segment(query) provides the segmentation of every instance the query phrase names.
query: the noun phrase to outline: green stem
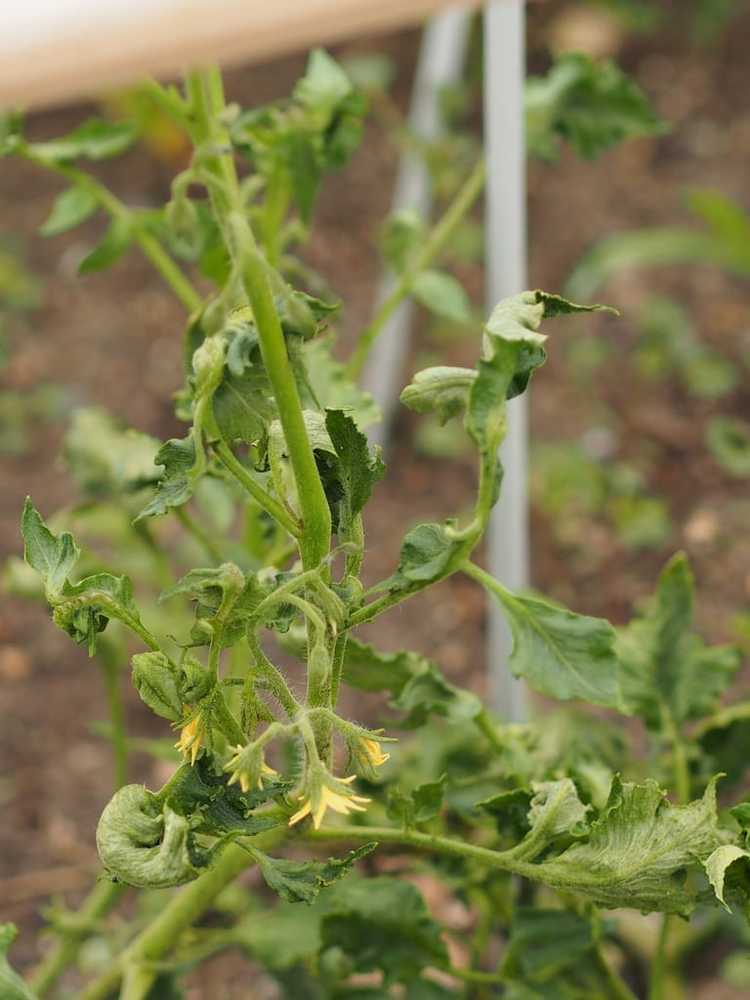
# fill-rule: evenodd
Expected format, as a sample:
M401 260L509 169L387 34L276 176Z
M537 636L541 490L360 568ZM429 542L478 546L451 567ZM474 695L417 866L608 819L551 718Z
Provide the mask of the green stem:
M29 151L24 151L25 157L36 164L52 170L65 178L75 185L88 191L102 208L112 217L126 221L130 227L134 238L143 253L156 269L189 313L200 309L203 300L180 268L158 241L145 227L134 212L102 184L93 177L80 169L62 164L56 164L36 157Z
M103 664L103 670L107 694L111 727L111 739L114 757L114 778L115 790L123 787L127 781L128 757L128 747L125 726L123 702L120 681L120 669L118 664L108 662Z
M314 568L324 561L330 549L331 527L330 511L308 436L296 383L290 364L285 340L267 276L267 264L257 248L251 231L243 216L235 214L232 218L236 249L244 284L253 312L258 331L262 358L272 386L294 475L302 518L302 533L300 537L300 548L304 569Z
M223 440L213 444L215 453L223 464L261 507L265 510L293 537L299 537L300 529L284 506L259 485L242 463L238 460L228 445Z
M76 913L75 926L67 927L61 932L60 939L33 971L29 979L29 985L36 996L42 998L51 990L63 973L75 960L83 943L95 928L98 922L111 910L124 894L126 887L106 880L97 882Z
M126 969L133 964L139 965L157 962L173 948L182 933L190 927L210 906L222 890L244 870L254 864L254 859L238 845L230 844L224 850L213 867L195 881L186 886L165 905L159 914L112 963L111 967L80 993L79 1000L105 1000L118 989ZM257 839L258 846L270 846L278 840L278 834L269 834Z
M333 710L336 706L338 698L346 652L348 637L347 633L342 633L337 637L332 658L332 673L331 684L330 705Z
M495 750L500 751L505 749L504 743L499 736L495 724L484 706L474 719L474 723L490 744Z
M256 635L249 629L247 638L254 661L255 672L263 679L267 688L276 699L290 718L295 719L301 707L282 675L266 656L261 647Z
M346 373L352 379L360 375L372 347L388 321L404 299L409 295L419 274L433 262L481 192L485 178L485 161L480 160L442 217L432 230L418 256L400 277L394 289L381 305L370 324L361 335L346 367Z
M611 1000L637 1000L637 997L616 971L611 966L604 954L600 943L593 948L594 963L607 986Z
M220 564L223 560L221 552L208 533L189 513L184 506L173 509L178 519L186 531L199 543L211 560Z
M665 988L668 972L668 953L667 948L672 919L670 914L663 914L661 926L655 952L652 959L648 1000L666 1000Z

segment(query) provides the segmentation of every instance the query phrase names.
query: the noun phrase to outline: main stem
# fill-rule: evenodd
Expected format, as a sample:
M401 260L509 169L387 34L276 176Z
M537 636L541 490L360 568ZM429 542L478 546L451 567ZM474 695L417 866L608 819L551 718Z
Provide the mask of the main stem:
M244 287L254 314L263 361L272 385L295 479L302 520L300 551L305 569L315 568L327 557L330 547L331 525L330 512L305 426L301 403L288 355L283 332L268 279L268 264L259 249L247 220L240 192L234 160L230 152L208 153L203 162L217 183L209 185L209 193L229 250L240 271ZM187 81L195 124L195 137L198 143L223 150L230 142L221 118L226 108L220 71L213 69L191 74Z
M192 925L211 904L223 889L244 870L254 864L254 860L248 852L236 845L230 843L224 850L214 866L198 879L184 888L170 900L155 920L143 931L134 940L113 963L109 970L88 986L80 995L79 1000L105 1000L117 990L126 968L133 964L140 965L156 963L170 951L182 933ZM267 847L278 838L269 833L266 838L258 838L259 847L262 839Z

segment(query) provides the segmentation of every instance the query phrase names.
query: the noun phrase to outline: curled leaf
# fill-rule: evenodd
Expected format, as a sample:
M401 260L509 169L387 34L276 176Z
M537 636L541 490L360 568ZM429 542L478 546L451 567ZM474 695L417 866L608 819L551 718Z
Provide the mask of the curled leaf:
M205 863L205 853L195 848L189 819L180 815L162 803L158 797L141 785L127 785L116 792L101 815L96 833L97 849L103 865L111 879L131 886L147 888L163 888L180 885L197 877Z

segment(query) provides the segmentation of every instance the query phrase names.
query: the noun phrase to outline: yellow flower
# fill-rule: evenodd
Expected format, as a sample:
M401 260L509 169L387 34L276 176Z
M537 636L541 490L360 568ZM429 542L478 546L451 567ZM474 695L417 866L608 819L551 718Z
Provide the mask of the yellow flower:
M235 755L227 764L224 770L232 772L228 784L233 784L239 782L242 793L248 793L254 785L259 789L263 789L263 778L273 779L278 776L278 772L267 764L262 758L262 750L253 746L245 747L238 745L235 749Z
M342 779L336 779L326 774L320 782L315 782L302 806L289 820L289 826L296 824L308 815L311 815L315 829L319 829L327 808L346 816L353 811L365 811L365 807L371 800L365 797L356 795L348 787L355 779L355 775Z
M364 753L373 767L379 767L390 759L390 754L382 751L380 744L377 740L367 738L363 738L361 742Z
M198 714L183 727L180 732L180 737L175 746L186 758L190 760L191 765L194 765L203 742L205 728L200 714Z

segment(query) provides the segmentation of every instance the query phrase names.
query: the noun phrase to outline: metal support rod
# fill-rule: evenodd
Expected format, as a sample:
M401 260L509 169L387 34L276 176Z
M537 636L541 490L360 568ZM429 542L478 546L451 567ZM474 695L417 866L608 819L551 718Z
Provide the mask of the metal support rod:
M448 10L434 17L425 27L416 71L408 120L410 129L424 140L431 141L439 135L442 127L438 97L440 89L459 80L463 69L472 13L463 7ZM408 351L414 306L408 299L396 310L375 344L364 373L364 385L375 397L383 414L383 421L369 430L373 442L382 445L386 444L403 380L403 370ZM392 211L412 209L428 222L432 203L430 179L422 157L407 151L401 158L393 196ZM384 301L393 289L395 279L389 275L383 280L378 295L378 302Z
M522 292L526 285L526 163L524 129L525 36L525 5L523 0L490 0L486 6L484 24L484 104L485 144L488 172L486 195L486 290L490 309L502 298ZM508 433L501 450L504 475L501 498L492 516L487 538L489 567L492 574L512 590L528 586L529 570L527 404L525 395L508 404ZM512 642L507 623L494 601L488 609L488 655L491 704L509 721L524 721L528 712L526 688L512 676L508 665Z

